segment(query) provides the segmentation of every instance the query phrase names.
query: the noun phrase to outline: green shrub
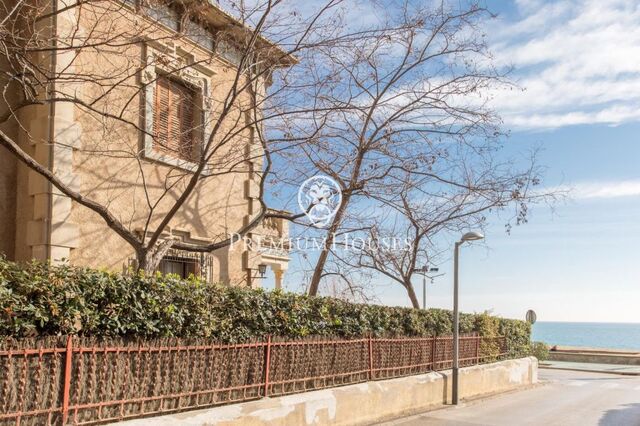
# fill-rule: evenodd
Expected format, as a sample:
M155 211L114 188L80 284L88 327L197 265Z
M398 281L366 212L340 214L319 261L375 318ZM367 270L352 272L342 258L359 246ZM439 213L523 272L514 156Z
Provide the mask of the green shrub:
M499 335L506 336L506 343L509 354L509 357L514 358L529 356L530 348L531 324L525 321L499 318Z
M204 337L226 342L241 342L271 334L291 338L314 335L323 336L353 337L371 334L378 336L423 336L452 334L452 315L450 311L438 309L422 310L350 303L332 298L314 297L278 291L269 292L206 283L195 279L181 280L174 276L125 275L99 270L62 265L54 266L36 262L21 264L0 259L0 335L16 337L74 334L90 336L185 337ZM460 329L461 333L478 332L484 335L507 335L511 353L518 355L528 353L530 327L526 322L492 317L485 314L461 314Z
M543 342L532 342L530 349L530 355L534 356L540 361L544 361L548 359L549 355L549 348L547 344Z
M500 336L499 329L500 319L490 315L486 312L475 316L475 329L480 335L488 337L496 337ZM496 359L500 353L501 349L498 341L493 339L489 339L481 341L480 346L481 353L486 354L488 362Z

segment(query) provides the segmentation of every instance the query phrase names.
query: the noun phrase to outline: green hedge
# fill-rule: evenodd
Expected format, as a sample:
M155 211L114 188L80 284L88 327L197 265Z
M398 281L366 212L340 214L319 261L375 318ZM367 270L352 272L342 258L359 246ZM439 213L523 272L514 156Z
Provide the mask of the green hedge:
M176 277L158 275L151 277L122 275L105 271L68 266L52 266L42 263L17 264L0 258L0 335L16 337L74 334L94 336L179 337L206 337L225 342L238 342L270 334L293 338L312 335L350 337L370 334L392 336L421 336L451 334L452 320L450 311L436 309L424 310L350 303L332 298L314 297L277 291L267 292L205 283L196 279L181 280ZM461 333L476 331L487 336L506 335L514 356L527 354L529 350L530 326L526 322L492 317L486 314L462 314L461 319Z
M546 361L549 357L549 348L547 344L543 342L533 342L531 345L531 355L535 356L539 361Z

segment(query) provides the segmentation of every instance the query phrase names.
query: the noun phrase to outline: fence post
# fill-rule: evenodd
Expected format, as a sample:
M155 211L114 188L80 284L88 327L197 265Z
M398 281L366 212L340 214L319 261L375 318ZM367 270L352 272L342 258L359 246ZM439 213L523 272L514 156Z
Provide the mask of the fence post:
M369 334L368 341L369 361L369 380L373 380L373 341L372 336L373 335Z
M269 383L270 367L271 345L271 335L267 335L267 342L265 350L265 374L264 393L264 397L268 397L268 389Z
M72 337L70 334L67 338L65 357L64 378L63 387L62 417L62 424L66 425L67 423L69 412L70 389L71 379L72 362L73 350L73 344Z
M434 335L432 338L431 358L432 362L432 371L436 371L436 358L437 350L436 352L437 340L437 336Z
M482 336L478 335L476 337L476 364L479 364L480 362L480 341L481 337Z

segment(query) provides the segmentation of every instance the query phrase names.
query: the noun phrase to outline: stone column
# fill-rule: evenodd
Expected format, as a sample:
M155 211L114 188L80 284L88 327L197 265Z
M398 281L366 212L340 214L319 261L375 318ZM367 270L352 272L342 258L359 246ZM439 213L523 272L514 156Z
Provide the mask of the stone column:
M282 281L284 273L284 270L280 269L278 270L274 270L275 280L275 288L277 289L281 289L282 287Z
M28 193L32 200L32 216L27 225L26 243L31 248L31 258L56 262L70 257L70 250L77 247L79 243L79 228L71 219L72 201L38 174L30 170L28 174ZM30 142L34 145L34 158L43 165L51 169L57 177L75 191L80 191L80 178L73 171L74 151L80 148L82 129L75 116L75 106L71 103L57 103L52 111L48 107L38 108L29 123ZM72 33L81 38L82 29L78 29L78 19L74 7L57 15L57 32L62 36ZM76 58L74 51L56 53L56 71L70 73L74 71ZM77 84L56 82L56 91L74 93L79 97L82 89Z

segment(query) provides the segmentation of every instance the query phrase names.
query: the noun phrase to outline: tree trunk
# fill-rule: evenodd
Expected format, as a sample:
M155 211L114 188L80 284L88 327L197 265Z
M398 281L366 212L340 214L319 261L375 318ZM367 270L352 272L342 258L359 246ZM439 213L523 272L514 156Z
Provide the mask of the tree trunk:
M146 271L147 269L147 254L148 250L145 248L140 248L136 250L136 272Z
M413 308L418 309L420 309L420 305L416 294L412 284L410 283L405 283L405 287L412 304Z
M175 238L169 238L159 242L152 248L143 248L138 250L136 254L137 260L137 271L143 271L147 274L152 274L156 272L161 261L176 241Z
M324 268L328 255L328 249L323 248L318 258L310 284L308 292L308 295L312 296L316 296L318 291L320 282ZM331 244L333 242L329 242L329 237L327 240L327 244Z
M312 296L316 296L319 288L320 283L329 252L329 247L333 244L334 236L341 222L344 215L344 212L349 201L349 196L344 196L342 202L342 203L335 215L327 234L326 243L323 247L318 258L310 284L308 292L308 295Z

